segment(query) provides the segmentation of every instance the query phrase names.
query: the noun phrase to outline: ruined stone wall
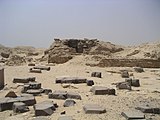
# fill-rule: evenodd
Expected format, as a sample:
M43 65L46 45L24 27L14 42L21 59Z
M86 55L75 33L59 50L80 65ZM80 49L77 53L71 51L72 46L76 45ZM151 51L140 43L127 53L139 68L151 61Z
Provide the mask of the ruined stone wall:
M160 60L148 59L102 59L97 66L104 67L133 67L138 66L136 67L151 68L160 68Z

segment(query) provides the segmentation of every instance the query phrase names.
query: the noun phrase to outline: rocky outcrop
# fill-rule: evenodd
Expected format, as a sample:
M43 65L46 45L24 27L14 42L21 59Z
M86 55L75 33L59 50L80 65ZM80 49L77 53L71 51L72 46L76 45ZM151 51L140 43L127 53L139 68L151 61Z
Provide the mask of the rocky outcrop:
M24 65L22 64L26 63L25 57L22 57L18 55L12 55L8 61L7 60L6 65L12 66L19 65Z

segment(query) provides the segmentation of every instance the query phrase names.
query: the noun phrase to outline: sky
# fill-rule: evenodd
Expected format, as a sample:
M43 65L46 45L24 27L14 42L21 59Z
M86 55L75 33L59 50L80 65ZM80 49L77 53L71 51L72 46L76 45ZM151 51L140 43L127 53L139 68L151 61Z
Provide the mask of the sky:
M0 0L0 44L11 47L23 45L29 46L42 47L48 48L52 43L54 38L66 39L73 38L81 39L85 38L102 40L111 42L115 44L126 45L137 45L142 43L149 42L160 41L160 0Z

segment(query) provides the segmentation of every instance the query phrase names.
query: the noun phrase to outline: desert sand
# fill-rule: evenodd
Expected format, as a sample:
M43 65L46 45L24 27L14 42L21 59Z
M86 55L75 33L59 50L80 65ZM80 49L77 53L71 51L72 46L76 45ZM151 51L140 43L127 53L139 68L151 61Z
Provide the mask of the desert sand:
M5 72L4 77L5 75L5 82L6 86L0 92L0 97L3 97L11 90L15 91L16 94L19 95L21 94L22 84L17 84L12 82L14 77L36 77L36 81L42 83L42 88L49 88L53 90L51 91L60 90L69 91L73 91L80 94L83 100L76 100L76 105L69 107L63 107L64 100L52 99L48 99L48 96L43 94L35 97L38 103L46 100L53 101L59 105L55 112L50 116L45 116L51 120L57 120L61 116L61 112L66 111L66 116L72 116L76 120L126 120L121 114L121 112L126 111L134 110L138 105L146 103L147 104L152 104L158 107L160 106L160 68L144 68L145 72L139 73L134 71L133 67L100 67L96 66L92 67L85 64L88 63L95 63L96 61L91 59L90 55L81 54L73 57L74 58L65 63L61 64L55 64L52 66L50 71L44 71L41 73L30 73L29 70L31 67L26 64L18 66L11 66L3 65ZM116 95L94 95L90 92L91 86L87 86L85 83L81 84L72 84L76 88L69 87L71 88L63 88L61 84L55 84L55 78L61 76L67 76L80 77L84 77L90 80L94 80L95 86L104 86L116 89ZM115 85L111 85L114 83L124 81L124 78L121 77L120 70L126 70L130 72L128 73L133 73L134 76L130 76L136 78L140 80L140 87L132 87L132 90L118 90ZM0 113L0 120L31 120L35 118L33 106L29 106L30 111L23 113L19 113L15 114L12 110L7 110ZM84 114L83 106L88 103L93 103L98 104L106 108L107 113L99 114ZM145 113L146 119L160 120L160 114L153 114ZM91 77L91 72L102 72L102 78ZM46 62L34 62L38 65L46 64ZM119 52L115 54L120 55ZM114 71L113 73L108 71ZM121 51L125 53L125 51Z

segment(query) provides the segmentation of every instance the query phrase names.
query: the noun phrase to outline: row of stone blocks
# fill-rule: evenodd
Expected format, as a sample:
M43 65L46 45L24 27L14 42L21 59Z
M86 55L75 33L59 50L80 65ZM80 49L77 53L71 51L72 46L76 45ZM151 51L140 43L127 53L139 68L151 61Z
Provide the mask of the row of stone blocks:
M73 92L61 91L54 91L53 93L49 93L48 96L49 99L64 99L62 100L70 98L71 99L77 99L81 100L81 96L77 93Z
M124 82L120 82L116 83L115 84L118 89L125 89L132 90L132 86L136 87L140 87L140 84L139 79L126 78Z
M32 73L42 73L42 70L45 70L50 71L51 68L46 66L34 66L32 69L31 67L29 71Z

